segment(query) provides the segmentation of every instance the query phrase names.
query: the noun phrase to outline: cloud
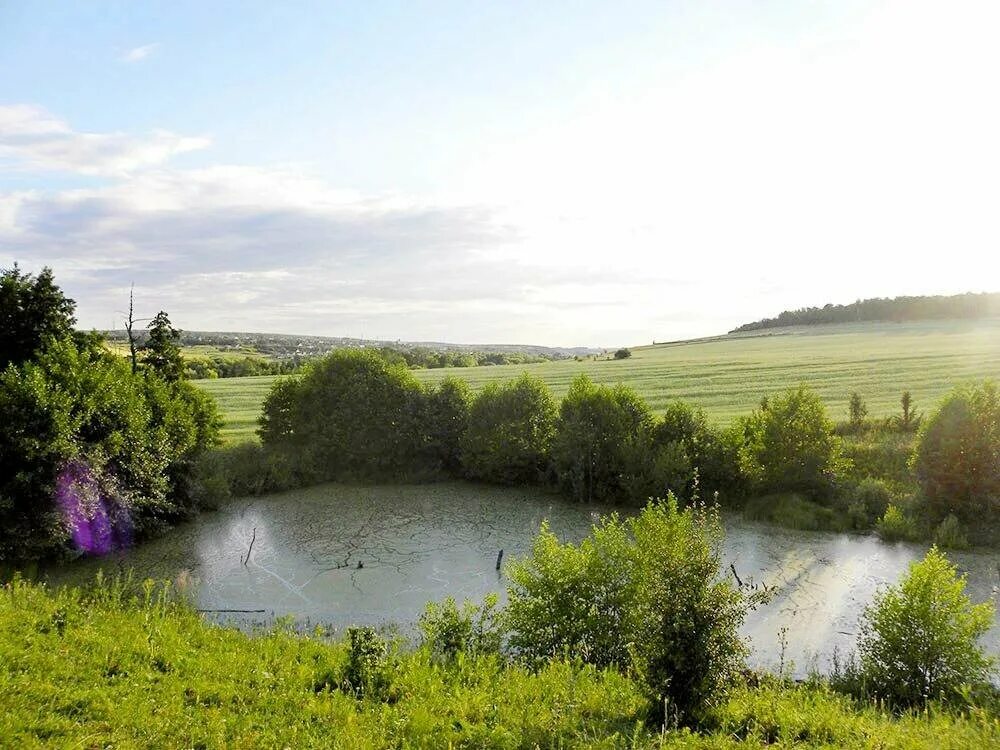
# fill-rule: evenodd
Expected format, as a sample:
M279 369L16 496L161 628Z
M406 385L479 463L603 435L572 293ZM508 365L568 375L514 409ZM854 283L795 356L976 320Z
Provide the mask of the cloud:
M160 47L160 43L152 43L133 48L129 50L119 57L120 61L128 63L134 63L146 59Z
M143 138L119 133L84 133L75 131L66 123L39 107L24 104L0 106L0 163L8 161L22 171L57 171L100 176L123 176L140 169L161 165L176 155L208 147L210 140L204 137L181 136L166 130L155 130Z

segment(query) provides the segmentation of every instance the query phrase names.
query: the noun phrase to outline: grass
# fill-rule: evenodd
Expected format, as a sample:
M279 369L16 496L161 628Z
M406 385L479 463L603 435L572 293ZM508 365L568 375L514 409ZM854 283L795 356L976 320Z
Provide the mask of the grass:
M756 335L742 335L633 348L633 357L623 360L570 360L529 365L419 370L414 373L422 382L434 384L450 374L465 379L477 390L491 380L512 378L526 370L544 379L558 398L564 395L575 377L584 372L598 383L624 383L636 389L654 410L661 411L674 398L705 408L713 422L724 424L752 410L763 396L805 382L821 396L834 419L846 419L850 394L857 390L867 403L871 418L898 413L901 391L911 390L917 410L926 411L954 385L965 380L1000 377L1000 321L933 321L920 323L843 325L777 329ZM226 420L225 439L235 441L252 438L257 413L273 377L259 377L197 382L218 398Z
M10 747L134 747L531 748L536 747L673 748L845 747L856 748L986 748L1000 744L1000 721L990 709L951 711L932 705L926 711L893 715L874 705L861 705L818 684L795 686L767 678L757 687L740 687L717 707L711 732L659 731L643 724L647 708L637 686L625 675L554 661L535 671L504 663L495 657L462 658L448 666L433 664L424 650L395 653L381 695L360 698L340 686L347 659L346 645L321 636L303 637L281 628L251 635L205 623L195 612L151 585L136 589L106 583L89 591L65 588L56 592L16 580L0 590L0 744Z

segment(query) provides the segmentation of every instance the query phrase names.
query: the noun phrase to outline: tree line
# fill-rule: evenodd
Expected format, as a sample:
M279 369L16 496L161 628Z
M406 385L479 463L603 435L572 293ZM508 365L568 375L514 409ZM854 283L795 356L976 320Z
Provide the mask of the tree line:
M1000 293L967 293L953 296L904 296L893 298L871 298L844 305L827 304L822 307L810 307L784 311L774 318L768 318L745 324L734 329L729 333L738 333L790 326L815 325L840 323L885 321L892 322L951 319L982 319L1000 315Z
M400 481L455 477L508 485L546 485L577 501L642 505L651 497L702 495L730 507L741 507L749 500L774 512L812 512L838 521L831 528L879 529L888 537L932 537L961 546L962 533L984 529L984 520L1000 519L1000 401L992 382L958 388L926 419L916 417L908 392L901 399L901 414L870 429L910 432L920 427L906 469L919 484L919 494L905 501L863 466L855 466L842 434L868 426L860 399L853 400L852 422L835 426L818 396L803 385L762 400L759 407L727 428L713 427L702 410L674 401L658 416L630 387L600 385L581 374L559 403L542 380L527 374L506 382L491 382L475 395L464 381L450 377L433 387L420 384L402 362L392 362L373 350L340 350L306 366L300 375L277 381L265 401L259 428L261 444L230 449L230 460L206 469L206 478L221 495L248 494L334 480Z

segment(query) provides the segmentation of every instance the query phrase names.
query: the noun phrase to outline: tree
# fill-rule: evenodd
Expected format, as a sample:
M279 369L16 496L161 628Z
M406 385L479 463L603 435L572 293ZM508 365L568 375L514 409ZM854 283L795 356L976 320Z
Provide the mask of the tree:
M595 665L634 669L641 679L658 723L666 713L684 723L696 723L736 680L748 650L738 631L747 613L765 597L738 589L721 571L722 526L716 513L701 506L681 510L673 497L649 504L638 516L623 521L616 516L602 518L583 542L562 544L544 524L528 556L507 567L510 582L507 615L510 645L519 657L530 662L566 655Z
M168 316L164 311L159 311L149 324L149 336L146 346L144 359L145 363L161 377L168 382L175 382L181 380L184 375L184 365L179 344L181 332L172 326Z
M904 431L910 431L919 425L920 418L915 413L913 406L911 393L908 390L903 392L901 399L901 410L900 425Z
M73 335L75 302L65 296L55 283L52 270L46 266L37 276L21 272L16 262L12 268L0 271L0 371L10 364L19 364L33 358L39 351L47 339L58 339Z
M445 470L456 475L461 474L461 455L462 445L468 428L470 406L472 399L468 384L464 381L448 376L437 387L427 393L427 426L430 452Z
M390 364L377 352L367 349L341 349L306 366L301 376L278 381L266 398L260 422L260 434L265 447L295 457L299 469L307 479L318 480L361 478L380 479L403 476L426 467L428 450L426 393L404 363Z
M818 396L804 385L769 400L768 404L739 422L744 439L740 452L740 461L744 474L752 480L760 492L804 491L812 493L821 493L830 487L836 469L841 465L839 440L833 435L833 427Z
M619 360L630 358L632 354L631 350L627 348L620 348L614 354L614 359Z
M869 691L898 705L908 706L934 699L955 699L960 697L963 687L987 684L993 671L994 660L986 655L977 641L992 627L993 607L991 601L974 605L965 593L965 576L959 577L955 568L936 547L932 547L923 560L911 564L908 572L899 585L877 594L863 614L859 643L861 674Z
M939 522L951 513L964 520L980 523L1000 512L1000 396L994 383L986 381L976 386L958 388L946 397L920 429L912 464L933 522Z
M650 433L654 420L648 406L633 390L622 385L612 388L595 384L585 375L580 375L573 382L561 405L552 446L553 463L563 489L573 498L584 502L619 500L630 493L626 478L634 467L649 473L651 466L632 467L629 460L636 443L645 443L647 452L652 449Z
M858 392L852 392L849 403L849 422L852 429L857 432L863 428L868 411L866 406L861 396Z
M541 481L548 465L550 449L555 430L556 404L545 383L538 378L525 373L516 380L500 384L495 382L487 384L474 400L470 409L468 429L463 442L462 461L466 472L473 478L504 484L524 484Z

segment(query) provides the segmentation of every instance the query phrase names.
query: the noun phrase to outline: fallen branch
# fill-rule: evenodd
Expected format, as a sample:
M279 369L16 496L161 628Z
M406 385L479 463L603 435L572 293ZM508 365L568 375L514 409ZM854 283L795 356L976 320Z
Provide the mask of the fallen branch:
M266 609L196 609L197 612L202 613L264 613Z
M734 564L730 563L730 568L740 588L743 588L744 584L738 575L736 570Z
M255 539L256 533L256 528L254 527L251 541L247 553L246 558L242 560L242 564L246 567L250 556Z

